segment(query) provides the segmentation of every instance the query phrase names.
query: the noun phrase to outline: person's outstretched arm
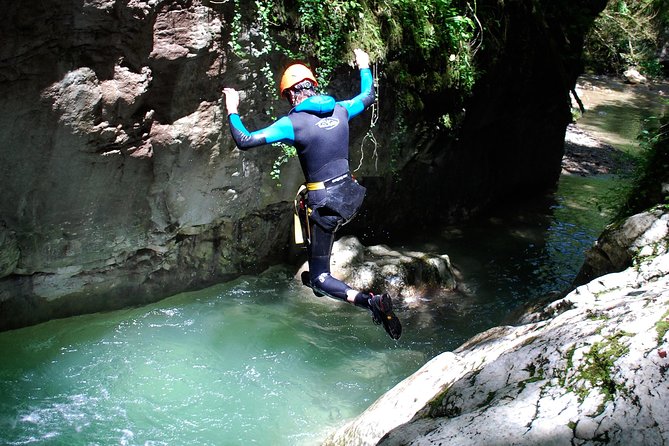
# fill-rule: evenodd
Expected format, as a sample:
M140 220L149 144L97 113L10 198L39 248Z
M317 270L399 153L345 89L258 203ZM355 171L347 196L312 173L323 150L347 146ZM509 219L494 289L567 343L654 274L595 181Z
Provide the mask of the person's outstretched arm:
M363 112L368 107L374 103L375 99L375 95L372 72L369 68L369 55L361 49L354 50L356 59L356 63L360 71L361 81L361 93L349 100L340 102L338 103L343 106L348 110L349 120Z
M291 144L294 142L294 132L292 124L288 117L284 117L267 127L250 133L245 127L242 122L238 112L238 108L240 100L238 92L231 88L225 88L224 92L226 96L226 107L228 114L228 120L232 136L238 148L245 150L249 148L281 141Z

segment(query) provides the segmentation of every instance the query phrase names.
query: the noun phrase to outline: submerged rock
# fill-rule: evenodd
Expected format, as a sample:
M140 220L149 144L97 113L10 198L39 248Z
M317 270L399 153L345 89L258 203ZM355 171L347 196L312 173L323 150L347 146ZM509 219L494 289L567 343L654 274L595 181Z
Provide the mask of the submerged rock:
M454 351L441 354L379 399L360 416L334 433L325 441L325 445L423 445L446 444L470 445L493 444L533 445L542 444L666 444L669 440L669 415L667 394L669 303L669 253L665 242L661 249L621 272L606 275L576 289L565 297L545 307L541 312L525 317L518 326L496 327L475 337ZM657 222L665 221L667 213L655 217ZM650 238L653 225L644 234Z
M456 289L455 272L447 255L434 255L412 251L398 251L383 245L364 247L356 237L346 236L334 243L331 264L332 274L355 289L372 291L378 293L387 291L394 297L399 297L407 305L419 303L419 297L437 289L452 290ZM306 262L298 272L297 277L308 268Z

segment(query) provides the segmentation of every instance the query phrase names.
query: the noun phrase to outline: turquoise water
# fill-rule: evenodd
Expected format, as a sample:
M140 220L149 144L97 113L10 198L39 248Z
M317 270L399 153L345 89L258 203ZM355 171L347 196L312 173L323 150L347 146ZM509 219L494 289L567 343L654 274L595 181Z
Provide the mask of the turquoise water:
M474 334L503 322L514 311L568 285L580 266L584 249L591 244L607 220L598 207L612 180L563 177L556 195L527 204L523 209L503 210L487 219L429 234L429 241L418 237L404 246L449 255L464 276L462 291L425 297L419 309L399 309L406 334L396 343L360 309L324 298L318 298L294 281L291 269L278 267L260 276L242 278L198 292L182 294L145 307L65 319L0 334L0 444L107 445L237 445L254 444L290 445L317 444L327 432L362 412L369 404L440 352L453 349Z
M413 345L421 340L420 333L411 333L397 345L360 310L309 295L284 272L276 270L261 277L247 277L203 291L179 295L149 306L118 312L71 318L0 334L3 362L0 375L0 444L209 444L213 445L270 444L282 445L314 444L326 430L359 413L377 397L426 361L426 353Z

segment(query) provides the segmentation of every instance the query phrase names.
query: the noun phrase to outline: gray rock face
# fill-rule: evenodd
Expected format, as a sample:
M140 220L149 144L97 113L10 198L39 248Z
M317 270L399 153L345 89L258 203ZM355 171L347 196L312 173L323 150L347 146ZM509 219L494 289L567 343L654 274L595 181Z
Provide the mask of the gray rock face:
M20 256L20 252L14 234L6 229L4 225L0 221L0 279L12 273L15 269L18 263Z
M669 361L666 354L669 347L669 255L665 234L663 247L634 265L621 272L606 275L576 289L564 298L547 306L542 312L526 316L520 325L494 328L475 337L454 351L440 355L379 399L362 415L331 435L325 445L424 445L447 444L470 445L525 445L666 444L669 440L669 401L667 397ZM665 221L666 213L655 217L641 236L654 240L655 223Z
M3 41L0 61L0 165L2 188L0 207L0 329L12 328L55 317L139 304L267 266L278 258L288 242L289 205L285 204L300 175L292 175L278 192L267 174L277 154L273 149L246 154L236 151L228 133L225 113L220 102L220 84L237 82L235 70L227 74L226 43L221 37L225 17L200 4L183 6L175 2L113 1L77 2L62 0L38 5L16 2L6 6L0 35Z
M0 330L36 323L51 318L135 305L263 269L287 258L292 195L303 178L295 158L281 169L281 189L269 175L281 149L271 147L243 152L234 149L221 100L221 86L234 86L242 91L242 111L249 129L261 128L288 108L277 99L269 78L287 59L267 46L260 24L252 24L257 5L253 1L226 2L135 0L55 0L47 2L5 2L0 29L0 234ZM549 186L558 178L565 125L570 117L565 97L577 74L565 72L554 80L556 57L567 71L577 66L578 43L562 55L538 46L552 17L570 24L568 14L550 11L551 17L541 19L540 39L533 38L534 26L514 26L504 31L509 40L499 40L499 54L520 55L520 59L486 58L496 65L483 67L489 76L478 100L472 101L466 114L456 91L419 99L422 104L409 114L401 109L398 90L388 69L406 62L392 59L380 65L379 117L373 161L368 141L366 161L357 175L368 188L365 215L351 223L359 229L401 230L419 223L467 215L508 191ZM342 62L328 92L343 100L357 94L357 73ZM534 20L533 6L511 7L489 0L490 17L515 15L510 24ZM362 138L369 128L369 115L357 119L351 133L352 165L362 160ZM588 23L578 9L579 26L554 27L559 42L567 31L571 42L578 42ZM279 39L298 46L298 26L290 18L293 11L286 11ZM443 116L462 123L462 138L434 122ZM515 42L533 42L533 52L503 47ZM603 0L588 0L593 17ZM235 10L244 12L242 22L235 21ZM505 113L512 102L516 113ZM247 55L233 52L239 46Z

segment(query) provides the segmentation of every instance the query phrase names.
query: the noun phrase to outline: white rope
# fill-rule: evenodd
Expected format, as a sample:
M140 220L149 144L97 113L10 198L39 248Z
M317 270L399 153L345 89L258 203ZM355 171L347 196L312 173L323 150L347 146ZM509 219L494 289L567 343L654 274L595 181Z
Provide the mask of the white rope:
M372 142L374 148L372 156L374 160L375 167L375 171L378 171L378 143L373 132L373 129L378 121L379 115L378 70L378 64L374 63L372 71L373 75L373 79L376 95L375 100L371 107L371 116L370 127L368 131L361 141L360 152L361 150L361 158L358 166L353 172L357 172L362 166L365 157L364 146L366 141L368 140Z

